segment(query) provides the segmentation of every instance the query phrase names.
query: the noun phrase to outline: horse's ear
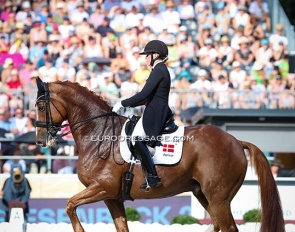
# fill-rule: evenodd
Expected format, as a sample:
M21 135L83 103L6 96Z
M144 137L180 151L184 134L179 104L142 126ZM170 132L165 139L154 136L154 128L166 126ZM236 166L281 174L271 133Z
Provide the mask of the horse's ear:
M37 88L38 86L37 99L41 100L39 98L43 95L44 95L46 91L45 90L44 86L44 82L41 80L39 76L37 76L36 80Z
M37 86L39 91L43 91L41 90L45 91L44 87L44 83L43 82L40 78L41 77L37 76L36 81Z

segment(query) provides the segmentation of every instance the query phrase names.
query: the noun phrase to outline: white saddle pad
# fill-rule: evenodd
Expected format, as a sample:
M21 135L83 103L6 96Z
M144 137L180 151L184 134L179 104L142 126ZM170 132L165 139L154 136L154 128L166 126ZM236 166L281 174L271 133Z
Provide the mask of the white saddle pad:
M179 126L177 130L174 132L170 134L163 134L161 144L162 142L163 146L156 146L155 149L155 153L153 157L153 160L155 164L160 164L171 165L177 163L181 159L182 153L183 144L184 132L184 126ZM122 139L120 143L120 152L123 159L127 162L134 162L134 159L131 159L131 153L129 148L127 144L127 140L126 139ZM128 119L123 126L121 133L121 138L126 138L125 128L126 124L129 120L130 119Z

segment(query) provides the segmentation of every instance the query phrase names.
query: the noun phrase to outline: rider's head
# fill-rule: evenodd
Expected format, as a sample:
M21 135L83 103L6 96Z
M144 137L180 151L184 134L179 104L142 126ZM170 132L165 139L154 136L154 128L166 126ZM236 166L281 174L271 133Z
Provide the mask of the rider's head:
M143 52L140 53L140 55L151 55L151 60L150 65L153 66L155 61L157 60L166 61L168 58L168 50L167 45L163 42L159 40L153 40L149 42L148 42L145 47Z

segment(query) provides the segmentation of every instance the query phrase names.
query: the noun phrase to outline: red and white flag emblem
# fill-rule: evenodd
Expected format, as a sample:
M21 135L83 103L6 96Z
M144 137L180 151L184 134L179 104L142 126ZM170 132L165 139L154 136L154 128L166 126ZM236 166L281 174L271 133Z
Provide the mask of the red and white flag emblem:
M174 153L174 149L175 145L171 144L163 144L163 152Z

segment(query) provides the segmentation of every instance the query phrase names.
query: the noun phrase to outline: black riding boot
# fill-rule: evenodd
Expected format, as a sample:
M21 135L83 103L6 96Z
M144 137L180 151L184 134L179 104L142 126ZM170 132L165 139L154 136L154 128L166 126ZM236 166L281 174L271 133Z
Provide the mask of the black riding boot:
M137 154L140 158L141 156L142 166L143 164L148 173L148 177L147 180L150 187L157 187L161 185L161 182L158 176L150 153L143 141L138 141L137 139L134 146L136 154ZM145 188L147 187L147 183L145 183L140 186L140 188Z

